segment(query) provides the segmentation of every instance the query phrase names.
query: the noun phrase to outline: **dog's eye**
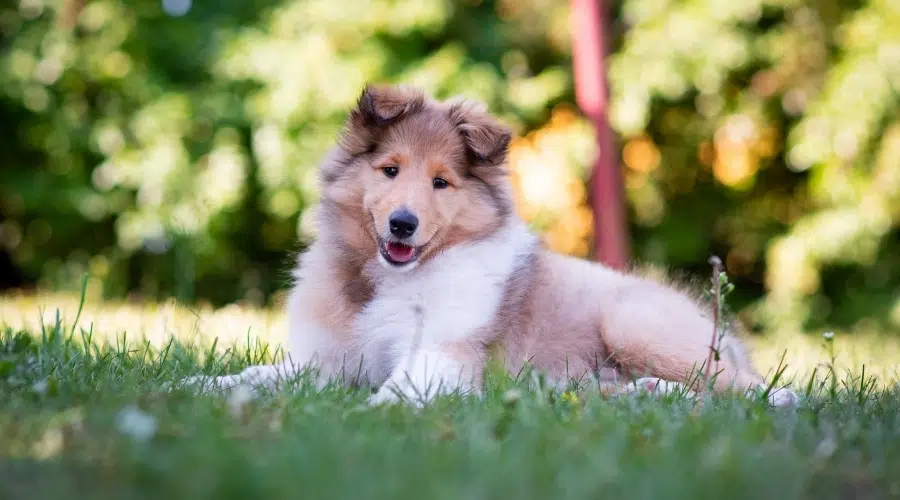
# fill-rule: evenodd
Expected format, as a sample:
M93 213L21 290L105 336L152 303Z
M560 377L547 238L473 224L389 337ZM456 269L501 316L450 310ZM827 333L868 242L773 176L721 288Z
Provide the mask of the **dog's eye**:
M433 187L436 189L442 189L446 188L450 185L449 184L445 179L438 177L433 180Z
M383 173L389 178L393 178L397 176L398 172L398 168L395 166L388 166L383 168L382 169Z

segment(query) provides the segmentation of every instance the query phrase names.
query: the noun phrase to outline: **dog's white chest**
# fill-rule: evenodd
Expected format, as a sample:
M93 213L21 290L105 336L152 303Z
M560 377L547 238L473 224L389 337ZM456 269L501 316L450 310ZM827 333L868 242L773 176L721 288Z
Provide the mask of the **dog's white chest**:
M357 330L360 336L395 341L419 337L422 342L442 343L455 341L484 326L493 318L502 297L506 276L471 264L453 268L439 266L418 269L416 273L396 280L387 280L380 286L376 295L358 319Z
M446 250L435 259L408 273L399 273L386 269L380 278L375 296L357 318L356 331L361 343L386 349L391 356L414 345L435 346L464 340L491 322L501 305L508 281L520 261L531 248L532 237L524 227L515 226L504 230L487 240Z

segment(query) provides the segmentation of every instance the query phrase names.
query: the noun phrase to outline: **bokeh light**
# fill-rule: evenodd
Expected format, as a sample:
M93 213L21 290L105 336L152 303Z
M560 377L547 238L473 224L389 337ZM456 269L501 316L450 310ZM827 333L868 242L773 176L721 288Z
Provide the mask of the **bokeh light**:
M277 0L195 4L190 0L57 2L21 0L0 8L0 32L9 45L0 55L0 113L9 125L0 172L0 246L31 284L43 290L77 290L86 270L96 277L90 292L104 297L271 304L286 285L285 267L312 235L318 193L316 170L366 81L412 83L441 99L460 94L481 100L517 132L509 154L517 210L555 251L590 257L593 226L586 183L596 154L594 132L575 106L568 3L548 0L497 1ZM828 327L853 331L900 328L900 237L900 103L900 6L888 0L838 5L767 0L690 2L626 0L610 11L609 117L616 133L635 259L706 275L710 253L720 254L738 285L731 305L749 322L766 330L806 331Z

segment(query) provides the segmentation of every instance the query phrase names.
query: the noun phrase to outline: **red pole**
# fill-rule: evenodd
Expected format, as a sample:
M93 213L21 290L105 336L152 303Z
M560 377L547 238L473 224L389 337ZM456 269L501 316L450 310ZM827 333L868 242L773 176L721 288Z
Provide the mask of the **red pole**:
M581 110L595 125L598 156L591 175L591 197L594 216L594 251L596 259L613 268L622 269L627 265L628 251L621 177L612 131L607 118L608 94L604 68L604 61L606 54L606 16L601 0L570 0L570 24L573 41L573 58L576 101Z

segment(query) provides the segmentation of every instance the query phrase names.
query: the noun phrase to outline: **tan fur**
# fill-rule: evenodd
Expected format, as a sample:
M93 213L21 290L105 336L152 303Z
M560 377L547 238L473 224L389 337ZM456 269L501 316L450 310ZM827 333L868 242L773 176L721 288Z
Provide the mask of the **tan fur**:
M599 265L542 250L539 255L528 298L517 306L524 320L512 328L501 328L508 369L516 370L525 359L556 377L578 377L614 366L617 374L626 378L649 376L682 383L697 382L696 371L701 369L708 356L712 330L712 321L694 301L656 282L615 272ZM719 362L716 386L721 389L731 386L750 389L763 381L745 358L730 356ZM736 344L736 339L730 338L728 344Z
M490 133L482 130L494 125L493 119L467 104L426 107L421 93L408 89L368 87L350 118L340 142L341 147L333 152L333 159L324 163L322 170L326 224L338 223L339 229L326 227L325 232L334 234L339 239L348 239L348 247L363 261L370 259L376 250L376 228L386 227L388 216L395 209L405 205L419 217L421 230L416 234L414 244L423 246L419 260L423 262L443 248L484 236L499 227L507 204L499 204L487 184L496 175L491 171L472 169L469 154L474 151L481 155L479 164L489 162L498 154L504 154L511 134L504 129L492 128ZM450 187L437 194L432 188L432 179L441 177L450 183ZM398 167L399 173L395 179L386 178L381 169L388 166ZM366 226L368 234L364 235L360 226ZM503 152L491 150L491 145ZM509 190L505 185L496 188Z

